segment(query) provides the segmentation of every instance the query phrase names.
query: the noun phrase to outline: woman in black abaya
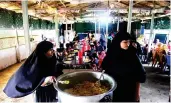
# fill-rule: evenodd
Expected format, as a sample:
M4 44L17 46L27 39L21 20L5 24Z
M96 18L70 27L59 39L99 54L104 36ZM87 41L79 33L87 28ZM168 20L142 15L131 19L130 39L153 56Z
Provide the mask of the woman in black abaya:
M137 96L136 98L137 92L137 83L144 83L146 79L146 73L136 54L133 52L129 46L131 37L130 36L127 32L121 31L119 32L118 32L113 40L110 48L108 49L107 54L102 63L102 69L105 69L105 72L111 76L115 79L117 83L117 87L113 94L113 101L116 102L136 102L137 100Z
M28 58L25 62L10 79L7 84L4 90L4 93L9 97L13 98L17 98L25 96L30 94L36 91L36 102L53 102L57 101L56 98L57 93L55 89L54 88L52 83L55 78L53 77L56 77L62 74L62 72L60 69L56 69L56 57L54 54L53 45L51 42L45 41L41 41L37 46L35 50Z

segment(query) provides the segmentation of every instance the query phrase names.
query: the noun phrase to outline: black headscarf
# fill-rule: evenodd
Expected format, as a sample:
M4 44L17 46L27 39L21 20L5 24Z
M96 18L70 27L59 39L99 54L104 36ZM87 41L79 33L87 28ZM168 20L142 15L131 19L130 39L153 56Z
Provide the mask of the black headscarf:
M126 50L122 49L120 46L121 41L123 40L127 40L131 39L131 35L124 31L119 31L116 35L112 42L111 46L108 50L106 56L103 61L102 64L102 68L106 70L106 74L107 73L112 76L114 75L118 75L122 77L138 76L141 73L145 73L145 72L137 56L134 52L132 52L131 48L129 48ZM145 78L142 80L141 80L143 83ZM130 78L134 78L136 77L132 77ZM136 78L139 79L141 78Z
M134 43L138 46L136 48L132 45L129 47L132 48L133 52L135 52L138 56L143 53L142 50L141 46L139 42L137 42L136 37L136 35L132 33L132 39L131 44Z
M121 56L118 54L120 54L125 51L126 53L126 50L121 49L120 44L122 40L130 40L131 38L131 37L127 32L123 32L121 31L119 32L118 32L112 42L111 46L112 47L108 49L107 54L111 55L112 56Z
M127 21L124 21L120 23L119 26L119 31L126 32L127 30Z
M53 57L49 58L46 57L45 54L47 51L53 48L53 44L51 42L45 41L43 41L39 43L34 51L28 58L25 62L16 72L10 79L7 84L4 90L3 90L5 94L9 97L16 98L25 96L32 93L33 92L43 83L44 79L48 76L55 76L55 71L56 59L55 54Z

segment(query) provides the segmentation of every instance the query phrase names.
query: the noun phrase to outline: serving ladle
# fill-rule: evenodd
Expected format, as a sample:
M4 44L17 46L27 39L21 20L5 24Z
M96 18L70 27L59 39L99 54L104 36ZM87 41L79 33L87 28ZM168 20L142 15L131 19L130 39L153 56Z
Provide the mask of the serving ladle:
M100 84L101 85L100 81L103 76L103 75L105 71L106 70L103 70L100 76L100 77L96 83Z
M104 69L101 73L100 77L97 82L96 80L96 83L100 84L101 85L100 81L103 76L103 75L105 71ZM65 80L63 81L58 81L59 83L64 84L69 84L71 82L69 80ZM57 82L56 79L55 82Z

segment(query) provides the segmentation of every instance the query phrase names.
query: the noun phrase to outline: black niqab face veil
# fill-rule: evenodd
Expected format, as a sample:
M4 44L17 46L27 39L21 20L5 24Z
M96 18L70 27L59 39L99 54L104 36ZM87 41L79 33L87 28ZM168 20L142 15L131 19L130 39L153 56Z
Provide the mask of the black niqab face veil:
M28 58L25 62L16 72L10 79L7 84L4 90L4 93L9 97L16 98L25 96L32 93L33 92L43 83L44 79L48 76L53 76L54 74L56 62L56 58L55 55L51 58L50 59L45 56L45 53L52 48L53 48L53 44L51 42L45 41L41 41L37 46L35 50Z

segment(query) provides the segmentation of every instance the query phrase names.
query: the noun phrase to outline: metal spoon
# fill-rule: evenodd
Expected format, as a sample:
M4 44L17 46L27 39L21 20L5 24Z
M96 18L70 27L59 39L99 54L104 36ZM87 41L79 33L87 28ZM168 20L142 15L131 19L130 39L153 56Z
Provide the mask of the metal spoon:
M69 80L65 80L63 81L58 81L59 83L64 84L69 84L71 82ZM104 69L101 74L99 79L98 79L97 83L101 85L100 82L101 78L102 78L105 71ZM57 82L56 79L55 82Z
M53 83L55 83L60 82L58 83L65 84L69 84L71 82L69 80L59 81L57 81L57 79L55 77Z
M100 81L103 76L103 75L105 71L104 69L101 74L99 79L98 79L97 83L100 84Z
M69 84L71 82L68 80L64 80L66 81L58 81L59 83L64 84Z

